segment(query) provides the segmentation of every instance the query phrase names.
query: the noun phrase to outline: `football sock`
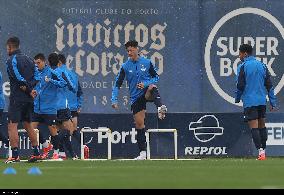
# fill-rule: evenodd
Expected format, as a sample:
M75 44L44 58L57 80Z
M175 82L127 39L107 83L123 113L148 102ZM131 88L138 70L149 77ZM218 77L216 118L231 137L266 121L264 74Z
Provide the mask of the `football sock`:
M261 148L261 139L260 135L259 130L258 128L252 128L251 130L253 141L255 145L256 148L259 149Z
M63 143L60 143L59 146L59 152L64 152L64 148Z
M142 151L146 151L146 141L145 132L145 128L141 129L136 129L137 133L137 137L138 147L140 152Z
M81 138L80 131L79 130L75 130L72 135L79 143L81 142Z
M71 141L70 140L70 136L71 136L69 131L67 130L66 129L66 133L64 137L63 138L63 142L66 147L66 148L70 153L71 156L74 157L76 156L72 147Z
M152 95L154 99L155 100L153 100L155 105L156 105L157 108L162 106L161 99L159 92L157 88L158 87L153 87L152 91Z
M42 134L42 133L39 132L39 140L40 144L44 144L45 140L46 141Z
M57 135L53 136L51 136L51 142L53 145L54 150L58 150L59 148L59 136Z
M39 156L40 154L39 150L39 146L37 144L36 146L32 146L33 150L33 155L35 156Z
M261 141L262 148L265 149L266 147L266 143L268 136L266 127L264 128L260 128L259 130Z
M19 155L18 151L18 147L13 147L15 148L11 148L12 152L12 158L17 158Z

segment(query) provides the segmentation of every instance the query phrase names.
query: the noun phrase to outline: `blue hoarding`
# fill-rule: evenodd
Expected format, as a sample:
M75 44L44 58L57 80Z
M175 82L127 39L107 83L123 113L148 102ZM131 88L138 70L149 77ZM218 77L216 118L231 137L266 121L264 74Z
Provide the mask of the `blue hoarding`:
M5 48L5 41L14 34L20 38L22 51L32 57L41 51L47 55L52 52L64 53L67 57L67 64L70 69L74 69L78 74L84 94L84 100L80 127L87 126L110 126L118 132L128 129L124 132L125 143L117 142L117 147L114 151L114 156L134 156L137 152L132 142L132 126L128 126L120 121L132 121L128 93L128 86L125 81L120 91L119 111L112 110L110 101L113 82L121 65L127 58L127 54L124 48L124 43L131 39L136 39L139 43L140 51L154 62L160 75L159 87L162 98L170 113L165 122L157 122L155 118L148 118L147 125L154 127L179 129L179 148L178 152L180 156L214 154L218 153L231 156L244 155L250 155L254 152L248 131L244 131L247 127L242 122L241 105L233 102L235 87L235 76L236 68L239 63L238 54L238 46L242 43L251 43L254 47L254 54L266 64L272 77L280 107L277 113L268 115L269 144L268 148L274 155L283 155L281 150L283 138L283 119L282 115L284 99L282 95L284 80L283 58L284 18L282 9L284 2L280 0L267 1L263 0L215 0L142 0L134 2L130 0L105 0L97 1L75 0L52 0L48 1L40 0L31 1L13 0L2 0L0 8L0 67L4 80L3 88L7 104L5 110L7 110L9 93L9 84L7 76L5 63L7 56ZM199 136L195 128L189 128L190 123L200 120L205 115L214 115L222 125L214 130L216 136L205 143L206 135ZM162 147L157 154L162 151L169 155L170 151L163 146L162 142L157 141L156 147ZM147 111L151 114L156 112L155 106L149 106ZM103 151L99 147L104 147L97 143L97 151ZM121 133L116 133L116 138L123 137ZM240 148L239 144L246 146ZM106 138L100 137L101 141Z

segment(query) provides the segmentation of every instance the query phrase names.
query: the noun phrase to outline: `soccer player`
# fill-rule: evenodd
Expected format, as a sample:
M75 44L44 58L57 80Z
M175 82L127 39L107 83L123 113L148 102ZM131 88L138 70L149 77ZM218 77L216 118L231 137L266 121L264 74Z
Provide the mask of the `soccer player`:
M237 88L235 100L236 103L239 103L242 98L244 110L244 117L248 124L251 130L252 138L255 145L259 152L257 160L265 160L266 158L265 152L267 137L267 130L265 125L266 109L266 95L268 94L269 99L270 103L270 109L271 111L275 110L276 104L276 98L274 92L273 86L270 78L270 74L268 70L266 65L256 59L252 54L253 49L251 45L246 44L242 44L239 48L239 56L242 63L238 66L237 77Z
M138 55L139 50L137 41L133 40L126 43L125 45L129 58L126 62L122 64L118 75L116 79L115 84L112 91L112 107L116 109L118 108L118 100L117 100L119 88L120 88L125 77L129 85L130 96L131 104L131 109L133 113L134 117L135 125L137 133L137 137L138 147L141 154L135 160L146 160L146 147L145 128L144 119L145 121L146 103L149 101L153 101L156 106L158 110L158 119L164 119L167 111L167 107L161 103L161 99L158 90L157 86L155 84L159 81L159 77L156 71L154 66L150 60Z
M66 82L66 83L65 87L59 89L57 105L57 116L58 126L57 124L58 129L60 129L59 133L60 137L60 143L62 143L67 147L65 148L69 151L72 158L74 160L78 159L77 155L74 152L71 144L70 137L73 133L73 125L71 119L71 114L67 97L68 95L68 90L70 90L75 91L75 87L72 82L70 76L69 71L66 66L66 65L59 61L59 57L57 53L53 53L54 58L57 58L58 64L57 63L57 68L55 70ZM58 156L52 156L55 158L59 158L59 154Z
M78 122L78 116L81 110L83 97L83 92L81 87L79 81L77 73L73 70L68 70L68 73L70 77L70 79L73 84L75 88L75 90L68 90L67 93L67 97L68 103L71 113L71 118L73 126L73 132L72 137L74 137L79 143L80 144L81 143L80 132L77 128ZM62 63L64 66L66 63L66 59L64 55L62 54L58 54L59 59L60 63ZM63 159L64 158L64 154L66 159L66 154L60 152L60 157L61 155Z
M64 87L66 84L65 80L59 75L48 65L46 65L46 61L45 57L41 52L34 57L34 60L36 65L35 78L38 82L34 89L32 93L34 97L34 112L32 118L32 125L35 130L38 127L39 123L43 123L47 125L51 135L53 142L57 142L54 144L54 148L57 149L59 144L59 140L57 132L56 124L57 114L57 92L60 87ZM51 144L46 141L47 140L42 140L43 148L43 153L41 157L43 159L47 158L49 151L51 148ZM48 60L51 65L55 63L52 58Z
M20 40L16 37L11 37L6 41L7 51L9 58L6 63L7 67L7 71L10 82L10 102L8 110L8 131L9 137L12 153L12 157L9 157L6 161L6 163L11 163L20 161L18 150L19 139L17 127L19 122L23 122L23 126L27 131L32 144L33 150L33 155L31 158L40 156L37 138L36 133L31 125L31 115L33 111L33 99L31 95L31 91L35 84L34 75L35 68L33 60L29 57L21 53L19 48L20 44Z
M2 74L0 71L0 141L2 141L2 143L6 146L4 147L9 147L9 141L6 135L4 134L3 129L3 112L5 105L5 100L3 92L2 83L3 85L2 78Z

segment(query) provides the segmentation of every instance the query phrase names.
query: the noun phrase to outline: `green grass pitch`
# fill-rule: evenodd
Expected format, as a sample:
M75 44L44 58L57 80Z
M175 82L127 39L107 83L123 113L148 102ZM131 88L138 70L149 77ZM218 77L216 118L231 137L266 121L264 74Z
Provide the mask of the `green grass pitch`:
M265 161L258 161L254 159L236 158L206 158L201 160L187 161L118 161L114 160L108 161L75 161L67 160L63 162L45 162L33 163L1 164L0 168L1 174L0 188L5 189L23 189L27 188L32 189L53 188L51 189L60 188L66 189L75 188L84 189L107 188L202 188L284 188L284 158L269 158ZM43 175L28 175L27 173L30 167L39 167ZM12 167L16 169L17 175L4 175L3 172L8 167Z

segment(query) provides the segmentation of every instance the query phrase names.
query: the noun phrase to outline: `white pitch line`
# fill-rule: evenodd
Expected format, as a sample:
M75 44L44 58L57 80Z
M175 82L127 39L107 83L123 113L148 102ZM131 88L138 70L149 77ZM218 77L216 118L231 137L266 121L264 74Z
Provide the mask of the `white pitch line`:
M143 160L146 161L175 161L175 159L148 159L150 160ZM110 161L140 161L142 160L128 159L113 159ZM189 161L200 160L202 159L176 159L178 161ZM97 159L92 159L95 160Z
M104 159L78 159L73 161L140 161L142 160L128 159L110 159L112 160ZM146 161L191 161L202 160L200 159L151 159L147 160L143 160ZM38 162L63 162L66 160L60 159L49 159L45 160L38 160ZM28 162L28 160L20 160L20 162Z
M36 162L62 162L65 160L61 159L48 159L44 160L39 160ZM20 162L28 162L28 160L20 160Z
M108 159L80 159L78 160L85 161L108 161ZM112 160L111 159L111 161L112 161Z
M171 160L176 161L174 160L181 161L189 161L202 160L200 159L151 159L149 160L158 161L167 160Z

